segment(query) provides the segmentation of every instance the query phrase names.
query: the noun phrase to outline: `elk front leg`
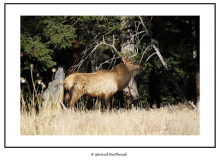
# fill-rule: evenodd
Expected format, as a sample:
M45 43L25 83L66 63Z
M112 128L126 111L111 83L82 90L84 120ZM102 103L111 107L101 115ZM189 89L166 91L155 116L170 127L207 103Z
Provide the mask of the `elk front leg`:
M104 101L105 101L105 105L108 113L110 110L110 96L105 96Z

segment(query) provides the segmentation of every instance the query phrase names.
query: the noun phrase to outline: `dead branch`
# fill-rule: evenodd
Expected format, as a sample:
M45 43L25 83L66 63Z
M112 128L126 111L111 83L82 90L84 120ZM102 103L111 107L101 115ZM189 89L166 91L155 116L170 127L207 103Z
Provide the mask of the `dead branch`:
M153 39L148 30L144 24L142 19L140 15L139 17L141 21L141 25L142 24L144 28L146 33L150 39L151 43L151 44L156 43L158 46L158 41L157 41L154 39Z
M76 22L70 26L72 27L79 22L78 21L77 19Z
M189 101L188 102L194 109L198 110L197 107L192 103L194 102Z
M66 112L67 109L63 103L62 102L60 98L60 100L61 105Z
M179 94L182 98L184 102L187 102L187 100L182 92L182 91L179 86L175 80L173 75L170 71L167 65L163 59L163 58L160 53L159 49L153 44L152 45L154 49L155 49L156 53L158 56L161 62L168 74L170 78L177 90Z
M94 47L94 49L83 59L76 65L70 67L72 68L70 73L77 68L78 68L76 72L78 72L78 71L85 60L92 55L97 48L101 45L106 45L112 47L115 51L120 57L124 57L125 56L121 55L121 53L117 51L117 50L114 45L115 41L115 38L113 34L113 40L112 44L109 44L105 42L104 35L103 37L103 41L102 41ZM87 50L90 50L88 49L87 49L83 51L85 52L84 53L86 53ZM70 70L69 68L68 70Z
M89 57L90 57L91 53L92 55L93 53L101 44L97 44L94 49L90 52L86 58L80 61L78 65L78 68L77 73L79 69L85 60Z
M139 17L144 28L146 33L152 42L152 38L153 39L151 36L148 30L144 24L142 19L140 15Z
M151 36L149 32L143 22L142 18L139 15L139 17L144 28L146 33L150 39L151 40L151 44L155 50L162 64L169 75L169 76L171 79L171 80L176 88L179 94L182 98L184 102L188 102L189 104L193 106L193 108L197 110L197 109L193 104L192 102L188 101L187 100L182 92L182 91L179 86L175 80L173 75L170 71L167 65L163 59L162 54L161 56L159 49L154 45L155 41L158 45L157 41L154 40ZM154 52L152 55L151 54L147 60L155 54Z
M162 55L161 55L159 50L153 43L152 45L156 52L163 65L165 68L165 69L169 70L168 69L167 65L163 59Z
M97 70L99 70L102 65L106 63L108 63L113 60L118 58L122 58L120 57L114 57L100 64Z
M86 48L82 53L83 56L81 61L76 65L71 66L67 71L68 71L68 74L65 76L68 76L71 72L72 74L72 71L76 70L78 67L78 70L76 71L78 71L80 67L78 66L81 66L84 61L88 58L88 55L85 59L83 58L87 55L85 55L89 49L90 50L93 46L95 42L96 44L96 39L100 33L100 31L95 37L95 38L92 44L90 44L88 48L87 46ZM80 59L76 59L77 61ZM74 63L75 65L75 62Z
M60 23L64 23L77 17L74 16L69 19L65 20L62 22Z
M145 63L154 55L158 53L156 52L152 54L151 54L145 62Z
M139 64L140 64L145 53L150 47L150 44L145 50L143 54L142 55L141 60L140 58ZM150 55L150 57L151 57L151 56ZM149 58L148 57L148 59L149 59Z

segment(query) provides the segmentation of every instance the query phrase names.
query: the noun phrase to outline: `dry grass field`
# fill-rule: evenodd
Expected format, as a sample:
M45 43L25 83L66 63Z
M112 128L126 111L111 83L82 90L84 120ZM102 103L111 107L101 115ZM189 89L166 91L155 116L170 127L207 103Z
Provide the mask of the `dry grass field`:
M70 109L66 111L57 112L53 112L47 113L42 111L39 114L23 112L21 110L20 119L20 134L23 135L200 135L200 116L199 111L193 110L182 110L170 111L167 107L163 107L165 108L148 110L143 109L137 110L114 110L109 113L103 113L99 111L74 111Z

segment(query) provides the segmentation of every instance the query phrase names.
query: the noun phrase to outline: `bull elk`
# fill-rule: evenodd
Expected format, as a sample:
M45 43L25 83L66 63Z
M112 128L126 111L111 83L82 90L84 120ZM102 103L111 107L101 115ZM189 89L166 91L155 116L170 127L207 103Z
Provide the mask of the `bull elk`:
M92 73L74 73L70 75L65 79L64 84L67 94L66 93L65 103L70 105L68 106L74 106L79 100L82 96L94 97L98 97L104 100L106 106L108 111L109 111L110 103L110 99L116 92L124 89L129 83L133 75L134 71L141 69L141 66L128 59L124 57L118 52L114 46L114 35L113 38L113 43L112 45L108 44L104 41L104 36L103 38L103 42L99 44L104 44L113 47L113 48L120 57L122 57L122 61L115 69L111 70L100 70L96 72Z

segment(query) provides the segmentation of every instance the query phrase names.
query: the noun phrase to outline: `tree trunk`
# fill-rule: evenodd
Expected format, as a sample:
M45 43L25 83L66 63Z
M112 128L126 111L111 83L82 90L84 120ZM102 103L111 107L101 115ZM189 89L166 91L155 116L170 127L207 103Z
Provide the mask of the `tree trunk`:
M50 82L47 89L44 91L43 98L44 99L43 103L44 105L42 106L46 107L46 110L51 111L54 109L58 110L56 111L61 111L63 107L62 108L63 103L64 91L64 87L63 83L65 78L65 74L63 70L63 68L59 68L55 75L55 80L54 78L53 82Z
M134 75L131 79L131 80L128 85L123 91L124 100L126 108L132 108L132 106L137 106L139 102L139 95L138 93L136 81L135 82ZM134 38L135 37L131 38L133 35L133 33L131 29L128 29L124 35L122 35L122 41L121 52L126 54L127 56L131 56L131 52L130 51L134 52L135 51ZM125 21L121 24L124 26L129 26L129 22L127 21Z

